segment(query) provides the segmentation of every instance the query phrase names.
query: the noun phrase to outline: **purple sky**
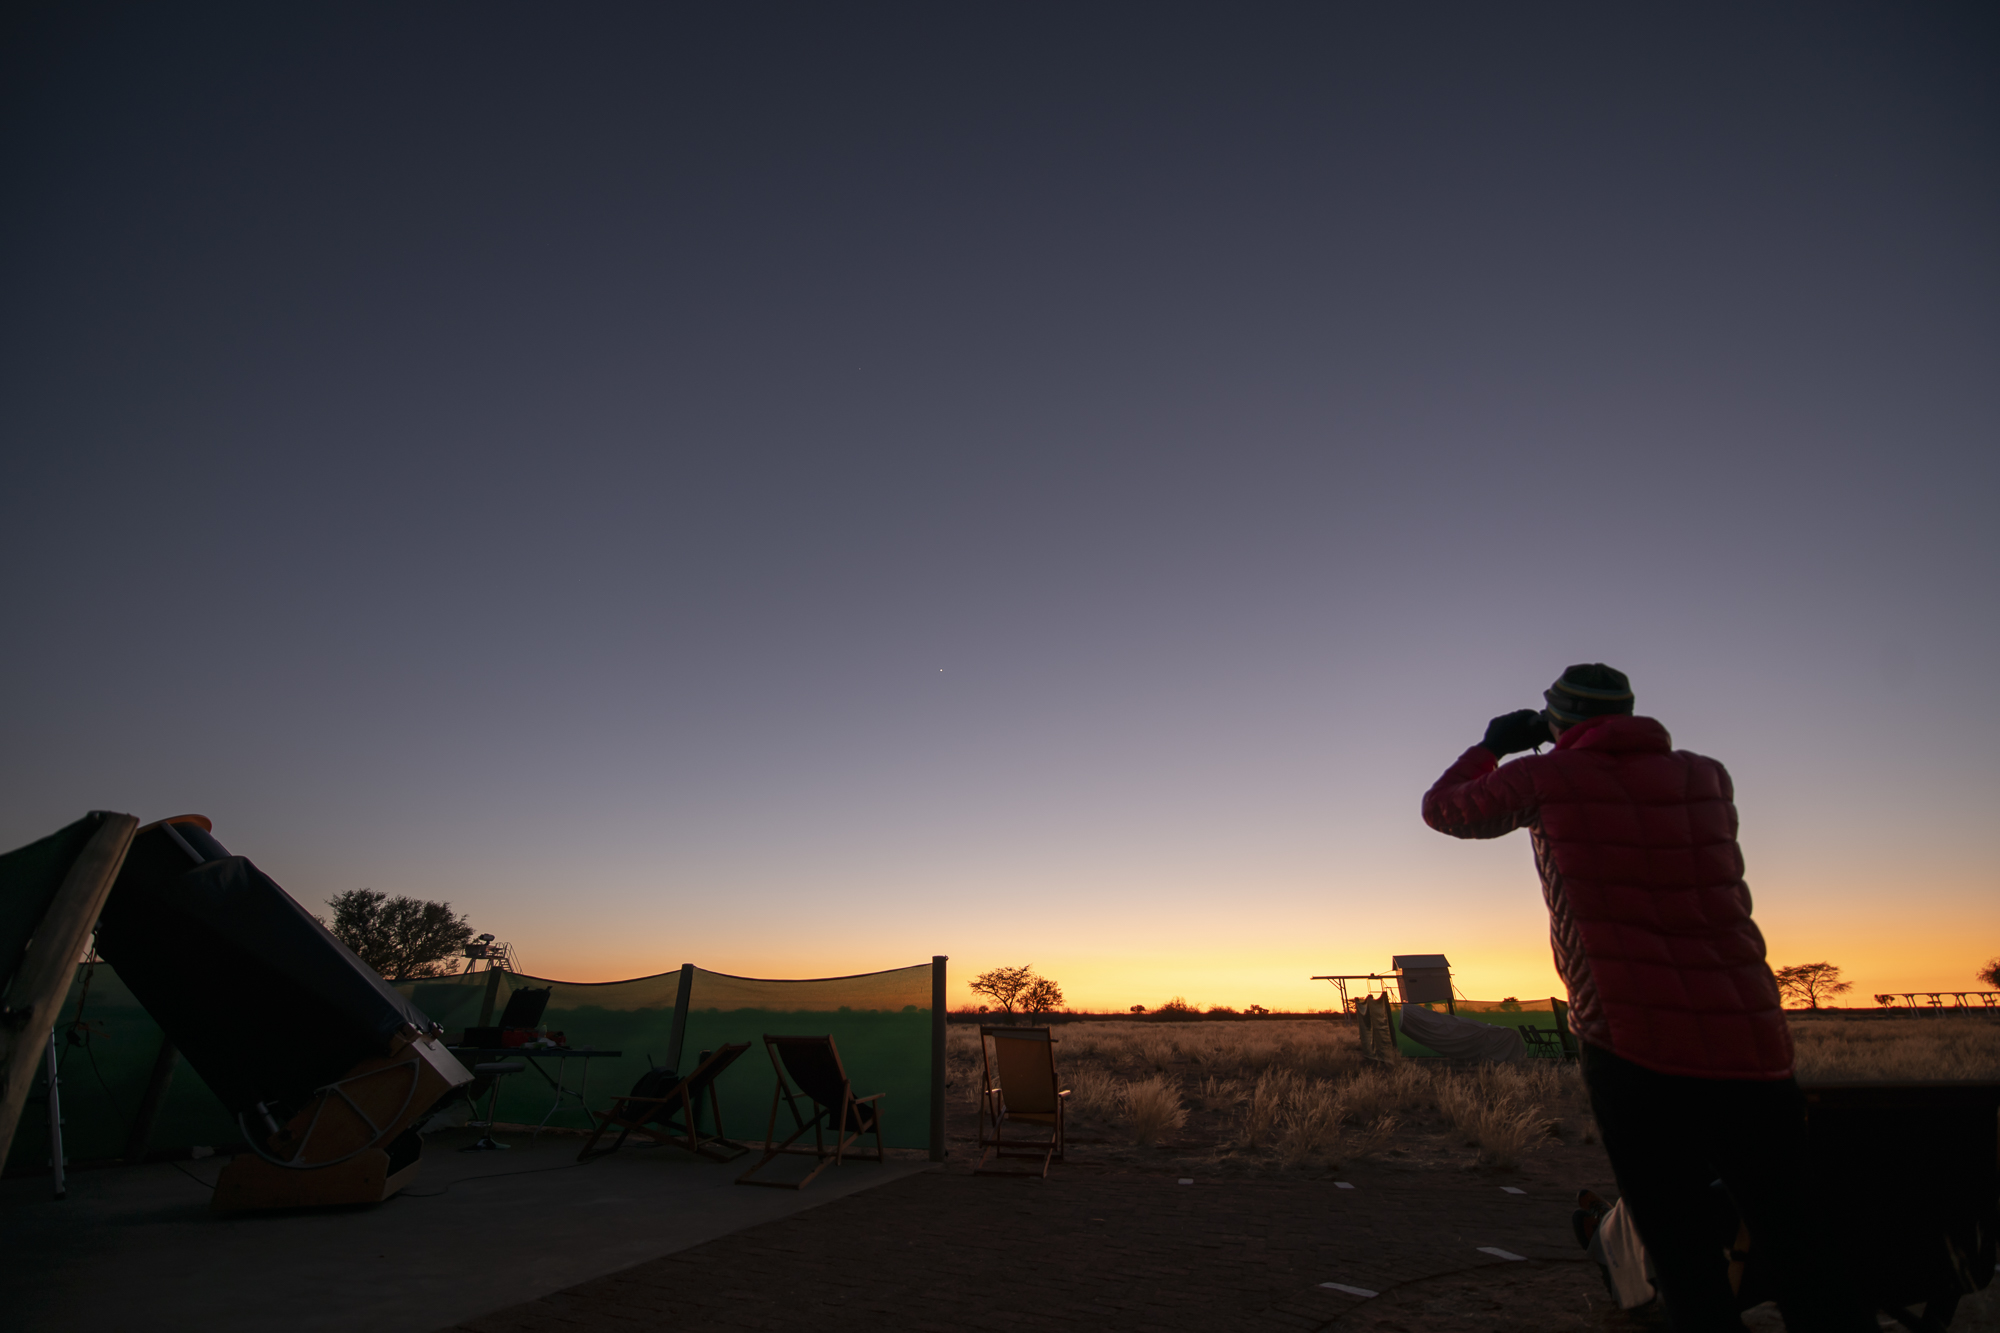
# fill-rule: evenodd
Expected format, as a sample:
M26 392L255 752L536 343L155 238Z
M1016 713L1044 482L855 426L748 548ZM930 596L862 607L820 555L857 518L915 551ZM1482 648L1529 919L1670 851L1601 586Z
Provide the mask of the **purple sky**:
M1310 972L1384 967L1391 952L1451 953L1472 996L1554 986L1526 839L1458 845L1421 827L1418 797L1494 713L1531 705L1566 663L1604 659L1632 675L1642 710L1735 772L1752 888L1777 963L1832 958L1867 989L1960 986L2000 947L2000 704L1995 697L2000 305L2000 29L1990 8L1175 7L61 6L5 31L0 537L6 563L0 842L16 846L98 806L154 817L195 809L309 905L352 886L448 898L546 974L589 980L701 964L774 976L846 973L953 954L955 971L1032 959L1088 1004L1314 1001Z

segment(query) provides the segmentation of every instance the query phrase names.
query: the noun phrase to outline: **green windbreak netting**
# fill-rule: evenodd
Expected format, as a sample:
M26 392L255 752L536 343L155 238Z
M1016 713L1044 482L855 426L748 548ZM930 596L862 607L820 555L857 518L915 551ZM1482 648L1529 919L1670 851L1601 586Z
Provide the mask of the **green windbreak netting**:
M1515 1028L1529 1027L1559 1037L1560 1029L1554 999L1492 1001L1458 1000L1449 1008L1442 1003L1425 1004L1420 1007L1443 1013L1454 1013L1458 1018L1490 1025ZM1438 1057L1436 1051L1404 1034L1399 1018L1395 1027L1398 1050L1404 1054L1421 1057ZM1527 1053L1532 1058L1561 1058L1562 1051L1559 1040L1553 1047L1531 1041L1527 1043Z
M394 987L445 1030L447 1043L460 1042L466 1028L498 1025L514 989L547 987L552 991L541 1021L551 1034L561 1033L570 1047L622 1052L616 1057L557 1058L529 1050L519 1053L533 1058L525 1070L500 1080L496 1119L510 1123L540 1124L555 1104L551 1080L560 1074L566 1088L586 1090L588 1106L603 1109L612 1096L628 1092L650 1064L669 1064L676 997L680 971L608 983L566 983L494 970L398 984ZM574 1099L565 1099L565 1108L548 1119L550 1125L581 1129L591 1123ZM487 1105L482 1097L478 1107L482 1119Z
M65 1156L72 1161L110 1159L123 1155L164 1035L109 965L100 962L78 968L57 1021ZM196 1145L220 1147L240 1142L243 1136L234 1119L184 1060L177 1062L148 1140L151 1150L182 1149ZM36 1081L7 1158L11 1169L44 1166L49 1160L46 1089L41 1076L46 1064L38 1066ZM71 1031L83 1039L82 1045L69 1042Z
M774 1079L762 1035L833 1035L857 1094L883 1093L885 1139L892 1147L928 1147L931 1065L931 964L859 976L801 981L749 979L691 968L690 999L678 1064L683 1073L692 1069L700 1051L733 1041L752 1045L718 1083L727 1134L740 1140L762 1140L768 1122ZM446 1030L446 1040L455 1044L469 1027L496 1026L514 989L548 987L552 992L541 1023L576 1048L620 1051L620 1056L559 1061L535 1051L527 1069L500 1080L497 1120L539 1124L555 1104L550 1078L561 1073L568 1089L587 1086L587 1105L600 1110L631 1087L650 1064L673 1064L675 1009L682 973L678 971L609 983L566 983L495 971L397 983L395 988ZM66 1156L75 1162L118 1157L123 1153L160 1047L163 1034L108 965L95 963L86 998L81 967L59 1018ZM237 1144L243 1136L232 1118L185 1060L178 1063L148 1142L153 1150ZM9 1159L14 1166L43 1163L48 1157L45 1105L38 1092L24 1113ZM568 1099L549 1124L580 1129L591 1123L573 1099ZM82 996L84 1046L66 1043ZM781 1120L780 1138L789 1132L789 1116Z
M775 1078L762 1041L764 1035L832 1035L856 1094L887 1093L882 1103L884 1137L889 1147L926 1148L929 1144L932 964L848 977L796 981L751 979L694 969L682 1058L683 1071L692 1069L700 1051L733 1041L752 1045L718 1083L727 1134L741 1141L763 1140L769 1122ZM781 1108L777 1138L788 1136L794 1124Z

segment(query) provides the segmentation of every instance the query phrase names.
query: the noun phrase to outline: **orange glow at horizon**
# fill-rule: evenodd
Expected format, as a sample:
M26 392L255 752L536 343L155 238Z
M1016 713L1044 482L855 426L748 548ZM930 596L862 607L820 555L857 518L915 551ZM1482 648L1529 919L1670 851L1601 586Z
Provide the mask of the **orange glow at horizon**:
M1543 937L1523 939L1501 948L1443 944L1418 937L1338 947L1294 947L1215 954L1151 950L1107 956L1077 950L1073 939L1063 948L955 954L948 964L948 1004L955 1009L983 1002L966 987L972 976L991 967L1027 963L1062 985L1068 1007L1087 1012L1122 1012L1139 1003L1150 1010L1175 997L1203 1009L1218 1005L1240 1010L1253 1003L1280 1012L1310 1012L1338 1007L1338 993L1331 983L1310 981L1312 975L1388 971L1393 952L1445 952L1452 962L1454 985L1467 999L1536 998L1566 994ZM1840 965L1854 988L1838 1001L1846 1007L1872 1007L1875 993L1982 989L1972 974L2000 949L1990 915L1970 911L1908 924L1831 920L1823 914L1795 921L1780 913L1764 926L1773 965L1826 960ZM842 975L919 964L929 957L919 949L767 948L745 951L736 940L733 948L692 951L687 958L650 955L629 945L616 951L524 948L524 965L530 974L568 981L609 981L673 971L684 961L736 975L797 978ZM1967 948L1967 940L1996 941Z

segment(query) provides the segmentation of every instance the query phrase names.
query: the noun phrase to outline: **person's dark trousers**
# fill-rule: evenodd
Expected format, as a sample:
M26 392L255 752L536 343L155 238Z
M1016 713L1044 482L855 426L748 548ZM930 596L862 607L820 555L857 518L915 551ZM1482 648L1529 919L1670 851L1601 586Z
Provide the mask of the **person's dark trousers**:
M1726 1239L1717 1237L1711 1181L1720 1178L1750 1233L1752 1250L1771 1264L1788 1333L1877 1333L1879 1325L1843 1271L1823 1223L1824 1211L1807 1167L1804 1099L1794 1081L1707 1079L1659 1074L1587 1044L1582 1047L1583 1075L1622 1198L1652 1259L1669 1316L1680 1333L1743 1329L1727 1276Z

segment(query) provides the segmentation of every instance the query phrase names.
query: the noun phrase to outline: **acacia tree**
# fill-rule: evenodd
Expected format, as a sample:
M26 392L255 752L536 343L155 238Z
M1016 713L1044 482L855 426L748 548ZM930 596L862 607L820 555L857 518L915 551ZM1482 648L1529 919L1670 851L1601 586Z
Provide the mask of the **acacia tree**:
M450 971L446 959L459 955L473 933L468 918L453 915L450 904L400 896L393 898L370 888L345 891L327 901L333 912L330 933L385 979L404 980L438 976Z
M1976 979L1982 983L2000 991L2000 956L1996 956L1985 964L1975 975Z
M1050 979L1035 975L1020 996L1021 1011L1029 1015L1053 1012L1062 1006L1064 997L1060 986Z
M969 983L969 989L976 994L986 996L995 1001L1004 1012L1013 1014L1016 1005L1037 978L1029 964L1016 967L1000 967L978 975Z
M1818 1009L1822 999L1830 1000L1834 996L1852 989L1853 983L1840 980L1841 968L1823 961L1780 968L1774 972L1782 998L1803 1004L1808 1009Z

